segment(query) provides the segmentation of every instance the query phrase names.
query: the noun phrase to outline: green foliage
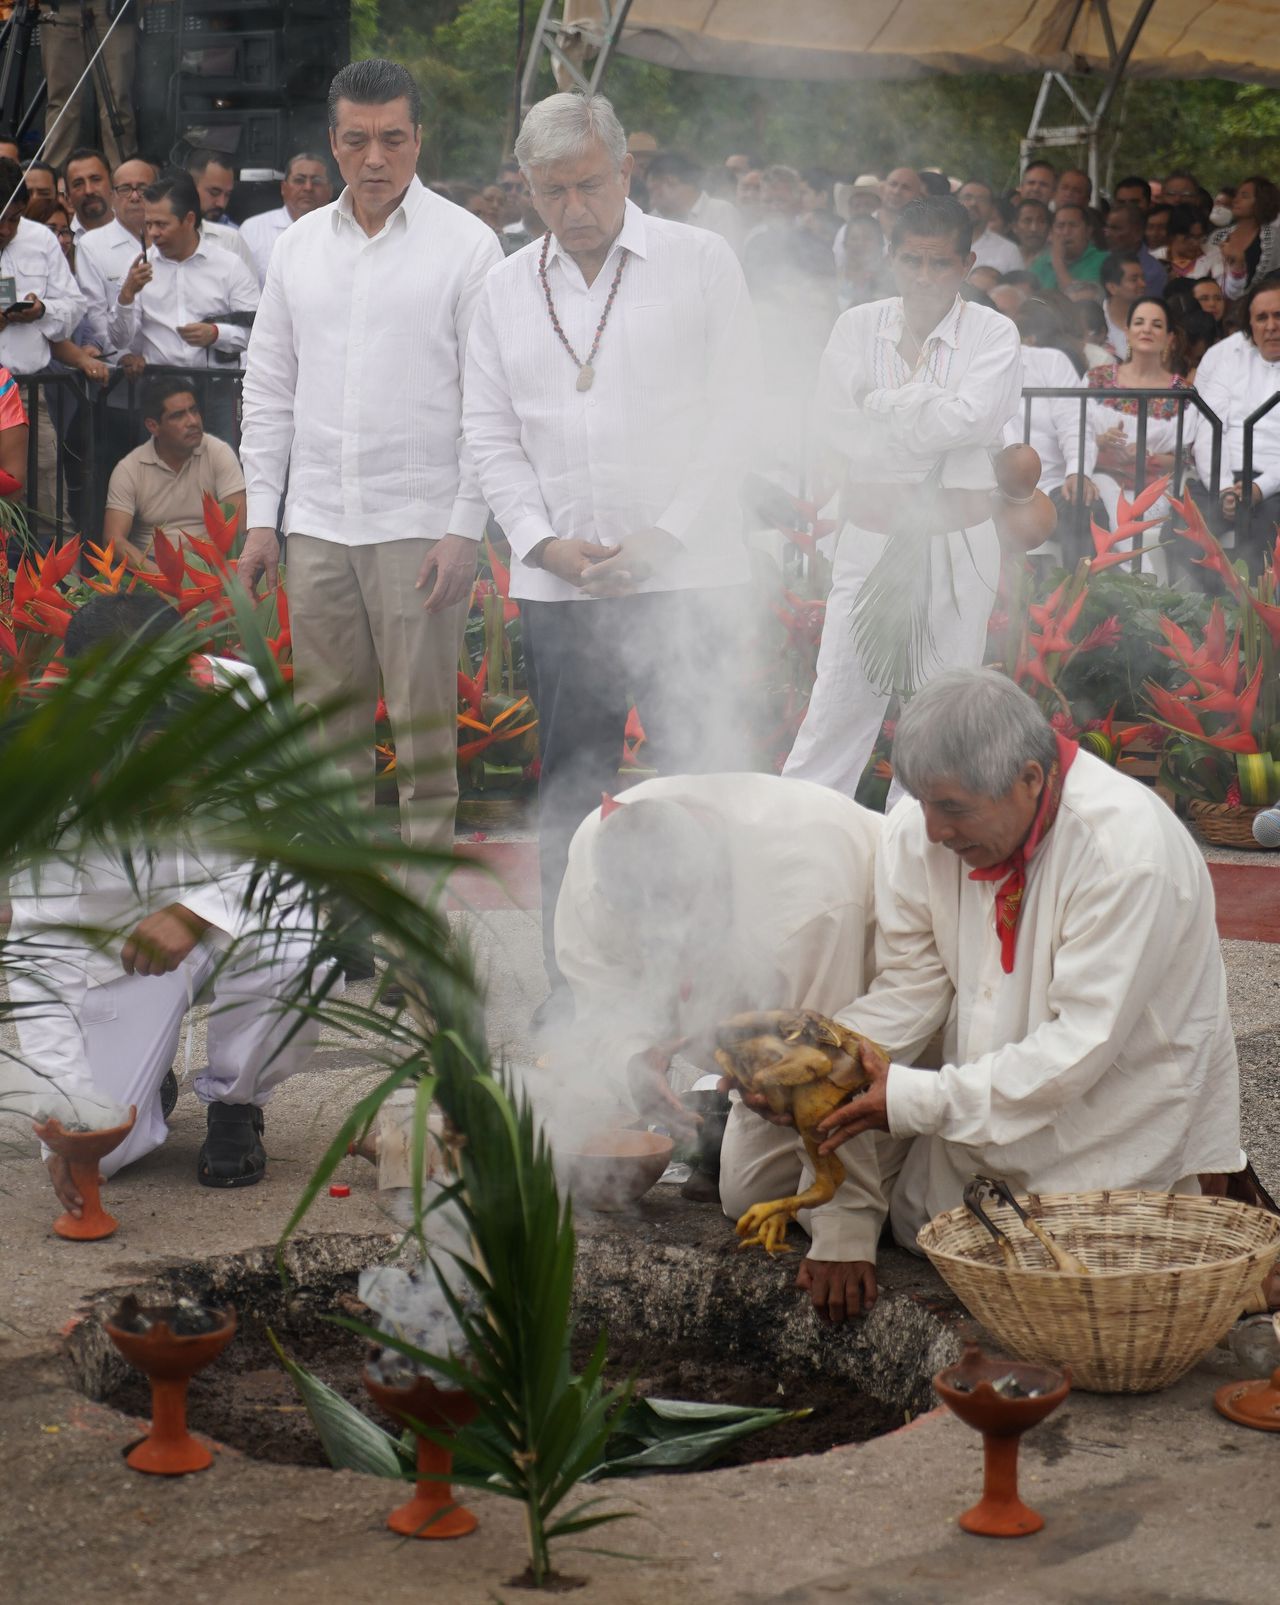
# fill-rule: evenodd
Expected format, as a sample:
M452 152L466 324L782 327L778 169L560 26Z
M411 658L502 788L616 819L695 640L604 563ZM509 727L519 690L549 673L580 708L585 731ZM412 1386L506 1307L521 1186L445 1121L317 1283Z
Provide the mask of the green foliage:
M1151 713L1142 693L1147 680L1169 687L1186 679L1173 662L1157 649L1167 643L1158 623L1162 614L1190 632L1200 633L1208 617L1212 602L1202 593L1186 593L1159 585L1153 577L1112 569L1091 578L1079 625L1073 634L1081 640L1113 618L1119 622L1119 640L1112 646L1079 653L1061 668L1059 687L1068 700L1077 724L1106 719L1113 707L1118 721L1145 721ZM1046 588L1051 589L1067 576L1060 571Z
M1016 177L1019 141L1026 130L1040 82L1035 75L970 74L895 81L868 79L814 83L675 72L616 55L604 82L626 126L652 131L664 145L687 149L714 164L736 149L799 166L821 165L842 176L909 163L1010 186ZM358 55L387 54L416 71L432 102L425 131L424 166L436 178L487 178L511 143L518 0L355 0L352 41ZM1211 185L1280 167L1280 101L1270 89L1221 81L1169 82L1136 80L1126 86L1117 118L1103 142L1104 158L1114 137L1113 172L1158 173L1189 166ZM538 94L552 92L551 74L543 69ZM1054 159L1079 162L1084 152L1062 150ZM1082 81L1087 98L1095 98L1099 80ZM526 18L531 28L538 6L529 0Z
M738 1440L762 1430L807 1416L810 1412L656 1399L636 1399L613 1418L600 1461L586 1473L589 1480L682 1470L699 1470L713 1464ZM298 1390L332 1467L402 1480L413 1473L414 1457L404 1438L386 1432L350 1402L284 1353L274 1335L269 1334L272 1345ZM453 1441L453 1470L460 1481L478 1479L485 1486L485 1467L502 1448L501 1440L482 1424L459 1430Z

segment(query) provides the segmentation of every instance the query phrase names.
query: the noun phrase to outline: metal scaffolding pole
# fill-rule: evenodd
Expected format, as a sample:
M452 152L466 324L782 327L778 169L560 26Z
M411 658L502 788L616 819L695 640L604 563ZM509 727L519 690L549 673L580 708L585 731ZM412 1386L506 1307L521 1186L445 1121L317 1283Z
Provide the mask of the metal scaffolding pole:
M520 96L520 116L524 115L532 101L538 74L544 63L549 63L559 90L577 90L588 95L598 92L633 0L542 0L522 74Z
M1045 71L1029 127L1020 147L1020 176L1032 158L1048 149L1084 145L1087 149L1087 168L1096 195L1099 181L1099 133L1118 91L1142 30L1155 4L1155 0L1141 0L1122 43L1117 44L1108 0L1076 0L1063 33L1062 52L1070 52L1072 35L1088 4L1099 18L1108 52L1109 68L1098 97L1091 109L1061 71ZM1063 92L1077 121L1051 125L1045 120L1054 88Z

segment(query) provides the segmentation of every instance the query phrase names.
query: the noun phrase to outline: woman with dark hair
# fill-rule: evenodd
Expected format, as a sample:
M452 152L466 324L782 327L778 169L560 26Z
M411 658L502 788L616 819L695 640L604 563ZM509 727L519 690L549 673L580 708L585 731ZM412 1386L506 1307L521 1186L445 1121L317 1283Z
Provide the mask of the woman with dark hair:
M1162 298L1141 297L1130 306L1127 323L1129 358L1124 363L1109 363L1090 370L1086 383L1098 396L1090 411L1097 449L1097 468L1093 479L1114 529L1120 491L1131 497L1137 486L1138 455L1136 446L1139 417L1144 404L1137 398L1108 396L1106 392L1120 390L1190 390L1189 381L1174 369L1175 339L1169 307ZM1174 472L1177 460L1179 403L1171 397L1146 400L1146 445L1143 482ZM1188 405L1182 424L1183 455L1189 455L1196 431L1197 411ZM1164 575L1161 553L1143 557L1143 570ZM1170 507L1163 496L1145 516L1156 519L1166 517Z
M1255 282L1280 267L1280 229L1276 226L1280 213L1280 188L1263 176L1253 176L1241 182L1232 201L1233 224L1212 234L1209 242L1221 251L1226 267L1224 290L1229 300L1241 299Z
M1212 278L1221 283L1226 273L1226 266L1220 249L1209 243L1210 226L1207 214L1192 206L1175 206L1170 213L1168 227L1168 242L1165 253L1167 271L1170 280Z

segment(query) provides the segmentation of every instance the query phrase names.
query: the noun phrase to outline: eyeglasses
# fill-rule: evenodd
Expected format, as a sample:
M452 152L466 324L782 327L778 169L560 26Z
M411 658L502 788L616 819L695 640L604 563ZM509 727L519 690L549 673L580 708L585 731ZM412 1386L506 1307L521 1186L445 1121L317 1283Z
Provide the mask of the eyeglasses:
M324 175L304 176L291 176L286 181L299 187L314 187L319 188L329 186L330 180Z
M148 187L148 183L122 183L113 186L113 193L121 197L133 194L142 195Z

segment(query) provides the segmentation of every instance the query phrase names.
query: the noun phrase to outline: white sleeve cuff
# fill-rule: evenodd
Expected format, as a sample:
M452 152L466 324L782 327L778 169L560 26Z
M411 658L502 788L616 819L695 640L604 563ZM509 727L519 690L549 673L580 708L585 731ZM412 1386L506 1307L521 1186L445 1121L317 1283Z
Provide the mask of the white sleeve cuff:
M883 1221L882 1212L866 1207L853 1210L841 1208L837 1197L835 1201L812 1212L810 1219L812 1238L809 1256L818 1260L838 1262L865 1261L875 1265L877 1246Z
M555 532L546 517L536 514L526 514L517 519L505 532L513 554L522 560L537 546L546 540L556 538Z
M447 532L472 541L478 542L484 535L488 519L488 508L484 503L460 496L453 504L447 527Z
M890 1067L886 1091L887 1111L891 1135L896 1137L937 1135L943 1116L943 1089L938 1071L916 1069L894 1063Z

